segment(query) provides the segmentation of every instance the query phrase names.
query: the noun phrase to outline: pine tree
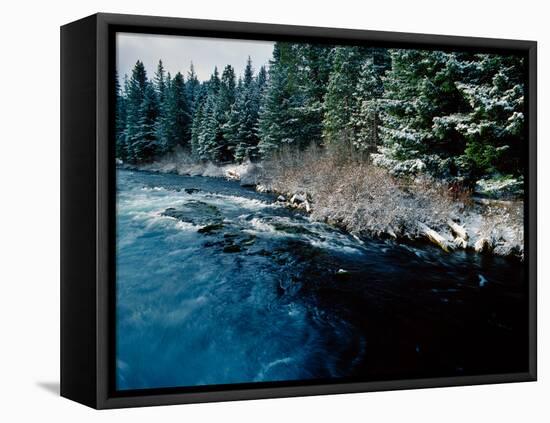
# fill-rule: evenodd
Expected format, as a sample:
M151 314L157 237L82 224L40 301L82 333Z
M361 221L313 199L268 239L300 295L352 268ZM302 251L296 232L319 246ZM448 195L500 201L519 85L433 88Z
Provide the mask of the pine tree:
M234 154L235 159L239 162L245 161L246 159L255 160L259 158L258 146L257 124L259 112L259 97L258 88L254 76L251 60L249 56L245 69L242 86L242 91L239 100L236 104L239 115L239 123L237 133L237 141Z
M417 159L425 159L430 167L429 171L436 173L457 173L452 161L446 159L460 154L464 147L464 139L454 128L454 115L466 110L468 105L457 87L456 82L460 80L462 71L455 54L438 51L416 50L392 50L391 54L392 60L392 70L388 72L384 78L384 87L385 91L381 119L380 134L386 149L386 154L396 160Z
M330 66L329 54L331 47L325 46L285 43L280 42L274 45L273 59L270 64L268 85L263 92L259 123L260 152L264 158L283 145L291 145L302 149L313 142L319 143L321 138L323 109L323 103Z
M350 119L350 123L353 133L353 146L361 152L373 153L377 151L378 139L378 100L382 94L382 87L372 60L366 60L363 64L354 94L357 103L352 112Z
M331 46L308 44L296 44L293 48L296 60L290 70L298 76L291 86L291 103L290 117L292 122L296 122L292 137L296 146L302 149L313 143L321 144L323 131L324 101L328 85L331 67Z
M357 105L356 99L354 95L359 78L364 57L364 50L359 47L346 47L340 46L335 48L334 53L333 68L329 78L327 90L325 97L325 109L323 138L327 144L331 144L352 145L354 134L353 127L350 122L351 117L354 112Z
M190 70L188 71L186 83L185 82L187 100L189 107L190 116L194 116L198 105L198 99L201 89L201 84L196 74L192 61L190 65Z
M159 60L155 74L154 79L154 84L157 94L159 104L162 104L164 101L166 82L166 78L162 60Z
M140 143L141 125L141 121L142 103L145 97L145 93L148 82L145 68L142 62L138 60L132 71L132 75L128 81L126 93L127 95L126 106L127 114L124 144L125 144L126 152L125 156L130 163L136 163L142 160L139 149L134 147Z
M199 124L197 137L198 145L197 152L200 159L205 161L210 160L216 160L218 152L218 140L221 132L218 126L216 116L216 109L217 99L220 89L221 84L217 68L216 66L207 84L207 91L202 112L203 115Z
M170 132L171 108L170 106L171 98L169 94L170 89L171 77L169 72L166 76L162 61L160 59L155 73L154 84L158 100L158 114L155 126L155 134L157 139L156 154L161 155L168 153L171 148L171 141L169 140Z
M325 97L332 67L332 56L333 46L327 45L305 44L298 44L298 51L301 57L301 68L304 74L303 78L308 85L306 87L308 95L316 99L317 102L323 102Z
M242 101L243 103L243 83L242 78L239 77L235 90L235 99L229 111L226 122L222 127L222 132L225 144L226 144L228 152L232 159L235 159L234 153L237 145L239 142L239 129L241 121L241 117L240 113L243 108Z
M125 94L121 88L117 72L115 75L115 94L116 98L115 123L115 135L116 157L125 162L127 158L127 151L125 139L126 115L126 101Z
M188 149L191 136L191 118L185 88L184 77L179 71L170 82L166 98L167 106L167 120L166 137L164 141L163 150L166 152L171 151L177 146Z
M196 109L193 117L191 129L191 149L192 157L196 160L200 160L201 134L201 127L202 127L205 114L204 111L207 95L207 86L202 84L196 99Z
M132 151L132 157L134 157L136 162L144 162L152 159L156 156L157 150L157 140L155 130L155 123L158 116L158 101L156 92L152 83L148 82L145 87L143 99L139 109L139 113L138 130L136 134L136 139L131 147Z
M199 138L199 156L201 160L208 161L216 161L218 157L218 146L219 133L220 131L216 117L216 93L211 93L207 98L204 107L204 115L200 123Z
M256 78L256 82L258 90L260 97L263 95L267 86L267 79L268 77L267 72L265 66L261 66L258 72L258 74Z
M459 163L476 176L497 172L523 175L525 164L523 148L525 142L524 133L524 79L525 69L522 57L499 55L481 54L475 56L472 61L463 62L464 76L457 84L458 89L468 102L471 108L468 112L456 115L454 120L456 130L466 138L466 147ZM435 125L436 131L439 125Z
M383 106L381 134L385 147L384 153L392 159L403 160L420 157L425 163L429 172L443 176L460 176L472 179L495 172L521 173L524 157L522 153L523 129L524 70L521 58L515 56L460 53L447 53L438 51L394 50L392 54L392 70L386 74Z
M231 117L231 112L236 100L236 79L234 70L231 65L227 65L222 74L219 91L215 108L216 132L217 149L213 159L217 161L229 161L233 159L231 139L227 137L225 130Z
M280 51L281 47L280 43L276 43L269 71L269 80L263 96L259 117L258 132L260 139L259 146L259 151L262 157L268 157L280 148L285 138L286 121L287 119L286 114L289 104L289 94L286 90L287 84L287 72L280 62Z
M377 78L378 84L378 91L382 94L383 86L382 77L391 69L392 65L392 61L389 49L385 48L378 47L368 48L367 59L372 62L373 70Z

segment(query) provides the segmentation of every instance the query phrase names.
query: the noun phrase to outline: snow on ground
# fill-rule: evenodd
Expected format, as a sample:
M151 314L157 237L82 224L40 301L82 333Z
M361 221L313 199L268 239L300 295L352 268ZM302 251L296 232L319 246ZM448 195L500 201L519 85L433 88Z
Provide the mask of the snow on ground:
M194 176L216 177L240 181L241 185L254 186L260 192L270 191L279 195L278 200L287 206L302 210L310 215L312 219L329 223L340 227L357 236L367 236L414 239L427 239L447 251L458 249L471 249L479 252L523 258L524 249L523 204L521 200L503 201L472 197L469 206L434 195L435 190L419 185L419 190L410 192L410 187L404 192L395 184L380 184L378 180L370 181L364 175L360 175L360 189L350 197L345 191L350 187L335 188L325 182L326 175L307 176L297 184L292 180L285 180L286 173L279 174L280 180L275 182L272 174L268 175L262 164L250 163L219 165L211 163L197 163L182 151L178 151L153 163L137 166L139 170ZM307 164L293 173L293 178L307 172ZM318 188L320 178L322 189Z

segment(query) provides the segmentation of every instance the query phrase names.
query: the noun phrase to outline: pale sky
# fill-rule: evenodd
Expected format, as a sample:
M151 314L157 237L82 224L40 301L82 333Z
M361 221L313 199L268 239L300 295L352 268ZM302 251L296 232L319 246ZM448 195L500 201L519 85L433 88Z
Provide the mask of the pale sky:
M235 69L237 77L242 75L245 67L247 58L251 57L255 74L262 65L267 65L272 56L273 47L274 43L269 41L257 41L165 35L161 35L126 33L117 33L116 40L117 71L121 79L126 74L131 75L131 71L138 59L144 63L149 79L154 75L159 59L162 59L165 70L170 72L173 76L179 71L186 77L192 61L198 77L202 82L208 80L216 65L220 73L227 64L232 65Z

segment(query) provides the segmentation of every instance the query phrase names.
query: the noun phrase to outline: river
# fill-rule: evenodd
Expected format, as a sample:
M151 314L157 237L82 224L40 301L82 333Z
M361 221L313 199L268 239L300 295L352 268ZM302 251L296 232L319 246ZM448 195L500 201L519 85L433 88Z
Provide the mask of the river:
M366 381L527 371L527 286L522 262L463 251L448 254L432 246L381 240L361 240L277 203L275 198L222 179L117 170L116 385L119 390L241 383L307 380Z

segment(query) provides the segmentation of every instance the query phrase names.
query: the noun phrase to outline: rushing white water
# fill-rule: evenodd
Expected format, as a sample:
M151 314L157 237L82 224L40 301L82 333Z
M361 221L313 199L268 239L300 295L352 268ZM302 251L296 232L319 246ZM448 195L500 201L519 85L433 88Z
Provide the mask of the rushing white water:
M236 183L212 178L165 175L142 172L117 171L117 285L116 321L117 389L134 389L313 379L382 378L431 371L419 351L444 352L448 346L437 344L435 335L450 330L471 330L458 320L467 310L462 305L480 307L479 290L493 286L506 288L500 298L522 295L522 288L506 281L518 275L518 266L493 259L489 264L465 253L450 259L434 249L403 246L381 241L364 242L321 223L312 222L305 216L285 209L268 196L241 187ZM511 328L514 336L518 318L503 315L501 310L510 302L504 299L501 305L488 301L495 324L486 329L488 317L482 312L470 323L482 326L482 333L473 332L476 339L498 324ZM453 357L435 360L433 370L458 373L472 363L469 353L464 358ZM410 331L410 325L416 323L432 324L436 320L433 337L422 328ZM498 343L516 339L499 333ZM486 366L484 357L470 368ZM480 284L478 274L482 268L484 284ZM426 315L425 305L431 306L432 314ZM402 360L395 367L390 365L392 360ZM417 301L423 302L416 310L412 305Z

